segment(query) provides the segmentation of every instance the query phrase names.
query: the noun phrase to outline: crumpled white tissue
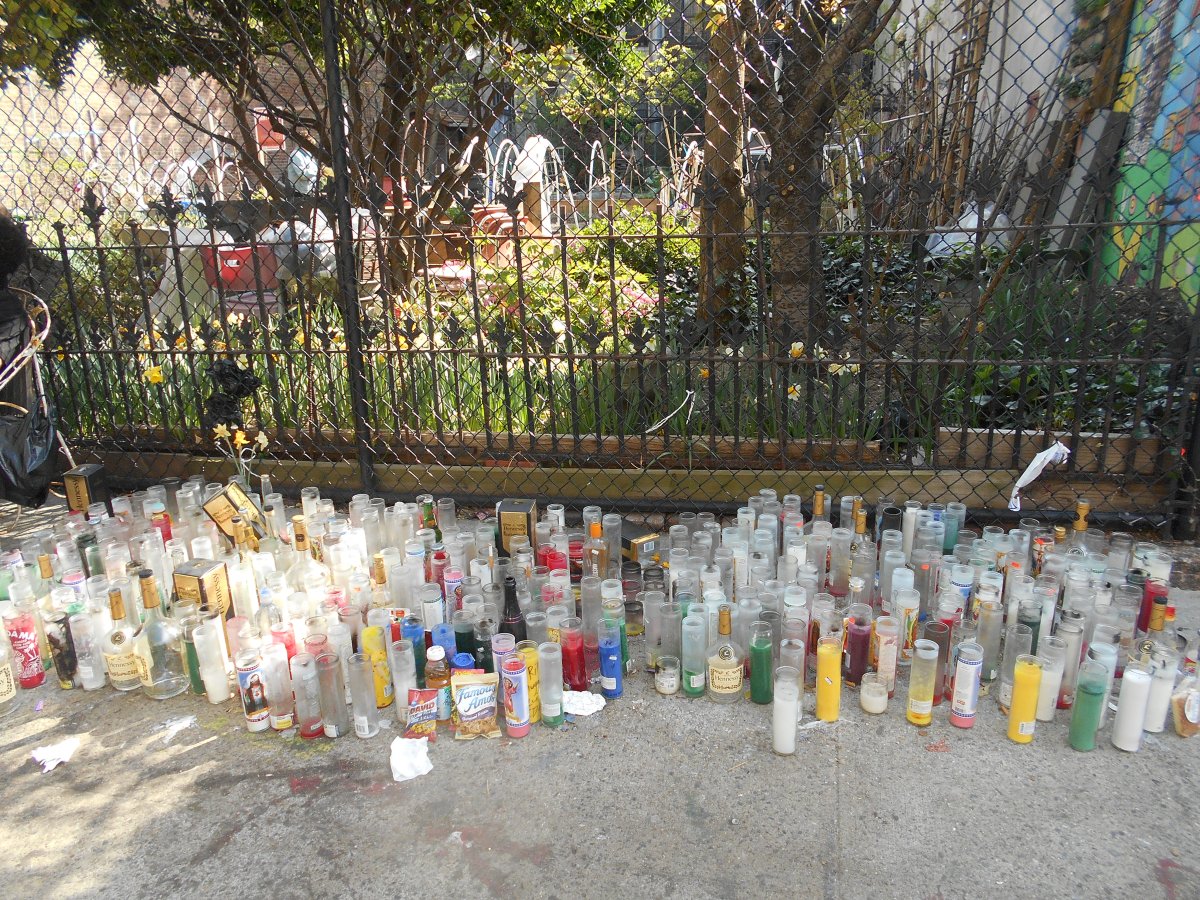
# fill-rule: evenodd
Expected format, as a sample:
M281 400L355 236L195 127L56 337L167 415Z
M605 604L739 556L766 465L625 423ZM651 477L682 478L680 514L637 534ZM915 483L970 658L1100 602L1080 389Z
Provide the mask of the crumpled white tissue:
M1008 505L1010 511L1020 511L1021 507L1020 490L1035 480L1042 472L1046 466L1052 464L1057 465L1065 462L1070 454L1070 449L1057 440L1053 445L1035 456L1015 484Z
M57 743L36 748L32 752L33 759L42 766L43 773L48 773L60 764L68 761L80 745L79 737L69 737Z
M565 691L563 695L563 709L566 714L585 716L593 714L604 708L607 703L602 695L589 692Z
M398 737L393 740L391 747L390 763L393 777L396 782L402 782L426 774L432 770L433 766L428 754L428 737L412 739Z

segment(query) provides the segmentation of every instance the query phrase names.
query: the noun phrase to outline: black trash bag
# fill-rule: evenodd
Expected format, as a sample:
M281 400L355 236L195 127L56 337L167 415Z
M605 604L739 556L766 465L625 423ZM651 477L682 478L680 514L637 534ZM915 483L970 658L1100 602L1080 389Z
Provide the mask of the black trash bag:
M0 392L0 498L28 507L40 507L47 498L50 483L58 472L55 448L57 436L55 411L47 404L47 411L43 412L37 381L32 372L34 360L29 359L22 370ZM0 291L0 361L12 360L31 340L29 320L23 302L11 293Z
M0 407L0 497L23 506L34 508L39 507L46 501L50 484L55 475L56 423L52 408L48 414L42 412L35 398L33 410L23 414L13 409Z

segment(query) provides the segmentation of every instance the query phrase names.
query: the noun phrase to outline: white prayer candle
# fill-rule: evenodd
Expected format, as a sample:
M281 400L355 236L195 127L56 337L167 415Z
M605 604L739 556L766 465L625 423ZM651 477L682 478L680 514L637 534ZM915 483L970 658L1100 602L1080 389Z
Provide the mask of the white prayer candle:
M1152 680L1150 673L1142 668L1127 665L1123 675L1118 707L1113 721L1112 742L1115 747L1130 752L1136 752L1140 749L1147 706Z

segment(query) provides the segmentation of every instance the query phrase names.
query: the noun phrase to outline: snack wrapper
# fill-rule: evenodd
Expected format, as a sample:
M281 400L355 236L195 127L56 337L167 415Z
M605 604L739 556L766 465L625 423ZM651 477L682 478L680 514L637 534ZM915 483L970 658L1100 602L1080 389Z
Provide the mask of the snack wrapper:
M460 671L452 674L451 685L454 706L458 717L455 740L470 740L480 736L491 738L499 737L501 733L498 723L498 675L494 673L475 673Z
M407 724L403 736L410 739L428 737L431 743L436 740L437 712L437 689L409 689L409 704Z

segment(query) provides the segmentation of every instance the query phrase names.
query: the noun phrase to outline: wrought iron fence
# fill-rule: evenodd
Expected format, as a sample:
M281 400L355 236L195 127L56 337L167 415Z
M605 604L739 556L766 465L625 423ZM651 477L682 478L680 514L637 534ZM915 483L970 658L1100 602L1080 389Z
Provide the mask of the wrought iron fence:
M820 482L836 493L959 500L1000 515L1019 469L1056 439L1073 448L1071 459L1033 489L1034 502L1063 507L1085 492L1098 512L1169 526L1194 514L1200 221L1192 97L1199 83L1190 11L1127 3L1043 3L1020 11L985 0L963 0L950 9L860 0L841 8L757 2L656 5L629 0L598 10L582 0L532 4L415 4L407 21L383 4L327 2L319 10L269 3L241 22L222 4L131 3L127 22L87 18L73 73L56 89L6 71L4 170L18 174L0 201L20 211L37 251L23 279L51 301L56 323L46 354L63 429L77 448L133 481L203 468L221 474L212 428L226 423L266 437L259 468L291 491L314 481L328 491L410 494L422 487L475 503L518 494L631 509L729 508L760 487L805 494Z

